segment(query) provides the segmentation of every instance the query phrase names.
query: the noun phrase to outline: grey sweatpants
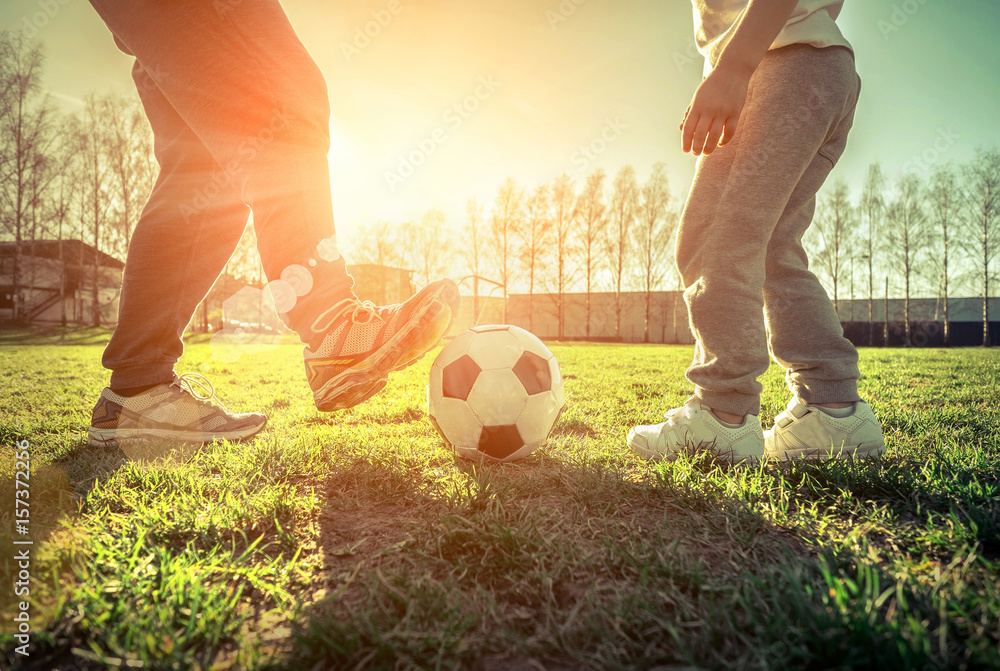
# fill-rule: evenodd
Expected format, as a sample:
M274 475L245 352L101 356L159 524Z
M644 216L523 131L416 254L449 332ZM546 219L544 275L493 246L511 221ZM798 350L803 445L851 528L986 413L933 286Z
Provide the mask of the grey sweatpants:
M762 386L757 378L769 368L769 352L785 370L790 391L806 403L857 401L858 353L844 335L837 315L825 290L810 271L801 240L813 217L817 192L845 149L860 89L852 53L845 48L795 45L768 52L753 75L738 130L730 143L701 158L682 214L675 257L684 284L691 325L696 341L694 360L686 376L696 387L695 395L712 409L737 414L759 414Z
M122 50L136 58L132 74L154 135L155 152L160 168L158 179L138 222L128 250L116 330L104 353L103 364L112 371L112 386L129 387L169 382L183 349L181 334L237 247L252 210L259 255L268 280L274 282L290 271L299 281L293 306L283 313L285 321L306 341L315 315L352 293L353 281L336 246L328 160L330 107L324 77L290 26L278 0L202 0L183 2L168 0L90 0Z

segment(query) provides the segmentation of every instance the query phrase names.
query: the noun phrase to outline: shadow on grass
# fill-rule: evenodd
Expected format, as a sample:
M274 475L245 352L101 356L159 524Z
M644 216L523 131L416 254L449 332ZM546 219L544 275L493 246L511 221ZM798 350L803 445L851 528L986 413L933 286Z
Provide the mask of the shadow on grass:
M769 467L739 472L700 456L651 469L576 453L552 459L544 449L520 463L483 466L442 454L416 455L402 444L395 453L342 444L319 482L298 477L295 463L272 465L277 455L265 454L268 475L315 487L319 504L313 516L316 539L310 579L300 587L304 605L295 621L246 631L242 635L275 641L286 626L291 628L278 656L262 665L275 669L345 668L598 669L687 665L708 668L818 668L822 667L947 668L963 662L983 666L990 658L990 633L975 638L974 624L941 615L981 608L969 595L948 594L947 576L963 581L953 566L944 571L943 589L929 590L848 556L814 555L802 541L770 523L745 493L755 486L808 481L799 496L828 496L837 488L893 498L904 494L894 461ZM104 483L126 459L77 449L58 464L67 481ZM77 631L69 610L54 631L64 660L85 668L104 668L67 655L75 637L101 641L102 632ZM221 644L206 635L193 641L188 656L164 658L163 669L182 659L212 659ZM190 538L176 546L160 533L155 539L167 554L188 552ZM281 528L272 528L263 541L283 545Z
M323 587L295 625L287 656L272 668L426 668L517 669L624 668L687 665L711 668L817 668L832 665L902 669L968 658L968 630L942 622L940 601L868 565L829 555L813 556L800 540L774 527L745 500L731 496L722 485L719 466L703 460L664 466L648 477L604 463L571 463L537 454L522 463L495 466L443 460L422 471L405 461L363 464L330 473L320 518L319 552L324 570ZM428 478L444 478L452 485L433 489L446 495L429 496ZM936 625L952 637L933 638ZM761 478L779 477L762 468Z

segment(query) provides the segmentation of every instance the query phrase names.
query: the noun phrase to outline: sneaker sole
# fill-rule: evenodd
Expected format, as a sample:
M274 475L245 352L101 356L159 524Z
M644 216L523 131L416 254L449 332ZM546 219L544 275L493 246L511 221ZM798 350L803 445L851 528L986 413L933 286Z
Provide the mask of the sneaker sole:
M442 310L431 321L427 328L423 333L424 337L418 339L401 359L406 362L396 366L393 371L400 371L414 364L425 356L427 352L434 348L448 332L455 320L455 316L449 305L445 303L446 310Z
M414 315L398 333L369 357L353 367L328 380L323 386L314 391L314 401L318 410L328 412L350 408L370 398L386 386L389 373L406 367L418 360L430 349L434 347L447 332L454 317L450 305L457 297L457 287L447 284L437 293L420 314ZM413 352L421 352L416 357ZM441 328L443 321L447 326Z
M122 444L139 443L158 441L191 444L204 444L221 440L240 441L248 439L260 433L266 426L266 421L252 431L209 432L195 431L176 431L165 429L100 429L92 427L88 431L87 444L92 447L116 447L121 448Z
M652 461L660 461L671 462L676 461L681 453L675 452L661 453L635 443L630 438L627 442L628 448L635 454L645 459ZM717 454L714 456L721 461L724 461L734 466L748 466L755 465L763 459L763 455L758 456L752 455L748 455L738 459L734 459Z
M884 454L886 450L884 443L863 443L856 446L846 446L838 448L833 447L819 448L804 448L791 450L771 451L765 451L765 458L774 461L788 461L800 459L806 460L859 459L874 457Z

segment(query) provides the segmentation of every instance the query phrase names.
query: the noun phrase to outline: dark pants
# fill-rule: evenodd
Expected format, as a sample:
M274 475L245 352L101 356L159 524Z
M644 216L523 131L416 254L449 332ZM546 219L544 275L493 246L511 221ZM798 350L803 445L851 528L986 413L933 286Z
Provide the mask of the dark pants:
M315 314L352 293L353 281L336 246L328 162L330 109L324 77L294 32L277 0L91 0L121 49L137 58L132 74L153 131L160 174L131 239L124 273L117 328L103 355L103 365L112 371L112 384L120 388L171 381L174 365L184 351L180 336L234 252L251 213L260 256L276 308L290 328L307 335Z

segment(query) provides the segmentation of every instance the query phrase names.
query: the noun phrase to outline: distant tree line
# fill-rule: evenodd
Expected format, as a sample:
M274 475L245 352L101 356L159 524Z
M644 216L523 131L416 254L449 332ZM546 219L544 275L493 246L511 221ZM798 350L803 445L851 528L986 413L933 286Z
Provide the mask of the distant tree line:
M651 294L681 285L674 268L672 245L683 203L672 194L665 164L657 163L643 182L629 164L611 178L599 168L577 182L564 172L551 182L528 187L509 177L489 203L468 199L462 222L447 222L442 212L433 208L410 222L379 221L364 227L347 250L350 261L408 267L421 285L445 274L464 278L463 287L473 292L474 312L479 315L481 295L528 293L533 316L536 298L549 301L562 338L565 332L565 295L574 291L586 294L587 333L589 337L591 294L606 291L614 295L615 336L621 336L625 292L645 294L645 341L649 340ZM16 314L25 314L21 288L33 285L22 261L38 239L79 239L123 261L136 223L157 175L151 131L135 96L88 96L74 113L61 113L42 87L43 52L15 33L0 33L0 237L15 244L9 274ZM867 321L873 322L875 300L889 291L904 298L905 338L910 343L910 298L917 295L937 297L948 344L948 298L958 292L982 298L984 342L988 342L989 304L1000 240L1000 150L981 149L964 165L939 164L926 180L910 172L890 181L878 163L869 166L861 192L853 198L845 181L834 181L820 194L813 224L805 239L814 268L838 307L846 289L867 298ZM250 226L227 268L227 276L258 288L265 283ZM89 289L93 324L100 324L97 255Z
M467 203L465 220L460 227L446 227L441 211L432 208L417 221L398 224L384 220L363 229L349 250L353 260L414 268L417 282L424 283L449 272L466 277L474 295L474 310L478 315L480 288L497 287L504 299L512 290L529 294L529 321L534 314L534 298L541 293L552 301L560 338L565 334L564 296L573 290L587 293L587 324L591 323L590 294L608 288L615 296L615 335L620 337L625 291L642 290L645 294L645 340L649 338L650 294L664 289L673 276L672 239L679 217L679 202L671 196L665 164L656 164L646 182L640 185L632 165L622 167L609 185L604 171L599 169L589 175L579 189L567 173L548 183L529 188L508 177L488 207L471 198Z
M943 164L935 166L926 180L913 173L902 174L891 185L878 162L869 166L861 191L854 203L846 183L840 179L829 186L819 198L814 223L806 237L813 263L836 305L842 300L846 283L854 299L854 282L861 284L861 297L867 299L867 321L873 330L876 296L887 298L891 293L904 298L903 321L905 343L911 343L911 298L916 295L935 297L943 331L944 346L949 345L949 297L959 293L982 299L983 344L989 344L989 321L998 317L990 314L989 298L996 278L996 259L1000 244L1000 150L979 148L970 162L963 165Z
M531 316L536 293L553 300L560 338L565 334L563 299L568 292L586 293L587 338L590 334L590 294L600 291L614 294L615 336L620 338L624 292L645 294L645 342L649 339L651 293L680 286L673 262L673 244L682 203L671 194L665 164L657 163L641 187L632 166L623 166L609 184L604 169L595 170L578 186L565 172L551 183L529 188L507 178L488 207L470 198L463 225L449 228L439 210L429 210L418 223L380 221L361 232L350 252L355 259L414 268L418 282L424 283L448 272L486 279L508 292L528 293ZM874 331L875 300L902 295L905 342L911 342L911 297L927 296L936 298L946 346L948 342L949 298L957 293L982 298L983 343L989 343L989 297L996 278L996 259L1000 244L1000 150L980 148L967 165L938 164L926 181L910 172L890 183L879 163L870 164L861 192L855 200L843 179L828 184L817 200L813 223L804 240L812 266L838 308L846 292L867 299L867 320Z

